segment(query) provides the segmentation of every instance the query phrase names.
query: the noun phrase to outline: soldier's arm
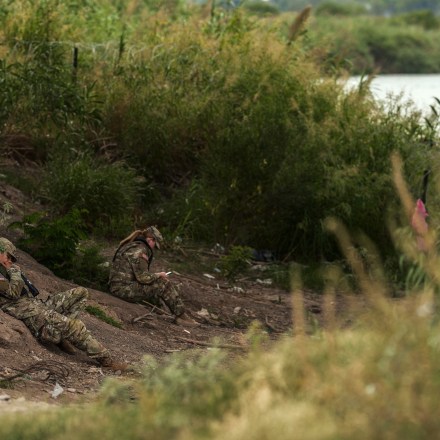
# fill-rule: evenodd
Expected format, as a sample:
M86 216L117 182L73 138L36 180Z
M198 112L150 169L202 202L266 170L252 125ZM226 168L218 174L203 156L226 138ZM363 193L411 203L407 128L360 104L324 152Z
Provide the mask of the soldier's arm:
M7 289L2 290L2 296L13 300L18 299L21 295L22 290L24 286L24 282L21 276L21 271L19 266L12 264L7 270L8 274L10 278Z
M146 260L142 256L142 251L138 251L129 256L129 261L133 272L137 281L142 284L151 284L160 277L156 274L148 272L148 264Z

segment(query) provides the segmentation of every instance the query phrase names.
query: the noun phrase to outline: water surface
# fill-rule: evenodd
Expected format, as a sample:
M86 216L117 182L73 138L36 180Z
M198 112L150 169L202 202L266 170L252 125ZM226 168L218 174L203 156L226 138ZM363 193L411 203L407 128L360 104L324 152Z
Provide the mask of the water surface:
M403 102L412 101L416 109L420 110L425 114L430 113L430 105L435 105L439 112L440 106L436 102L434 98L440 99L440 74L391 74L389 75L379 75L373 79L370 89L376 99L383 101L392 96L394 97L402 95ZM348 86L357 86L360 80L359 76L349 78Z

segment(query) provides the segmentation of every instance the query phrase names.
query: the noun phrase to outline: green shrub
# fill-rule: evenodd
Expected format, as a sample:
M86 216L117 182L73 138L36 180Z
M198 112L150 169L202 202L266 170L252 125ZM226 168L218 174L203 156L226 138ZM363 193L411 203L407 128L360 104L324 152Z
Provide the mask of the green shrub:
M396 16L392 18L392 22L399 26L404 25L414 25L419 26L426 30L440 29L440 18L434 14L434 12L430 10L418 10Z
M99 245L87 243L82 243L77 246L76 255L69 266L64 268L63 272L63 276L69 279L80 285L103 291L108 291L109 268L109 264L106 260L100 253Z
M37 212L23 217L23 221L12 223L9 227L22 229L24 234L22 238L19 239L18 244L22 249L28 252L41 263L45 265L61 276L66 267L70 266L76 257L76 250L80 240L85 239L85 225L83 219L83 212L77 209L72 209L70 212L63 216L54 219L42 212Z
M346 16L351 16L362 15L368 13L364 5L352 2L353 3L338 3L330 1L321 2L316 8L315 11L315 15Z
M248 247L244 246L232 246L229 251L228 255L222 256L220 260L220 267L225 277L232 281L236 279L238 275L242 274L249 268L250 264L250 260L252 256L252 249Z
M253 14L265 16L270 15L275 15L280 13L278 7L274 4L267 1L263 1L259 0L255 1L255 0L250 2L244 3L244 8Z
M82 210L84 214L84 220L88 228L92 229L99 225L109 225L117 219L122 219L131 215L135 207L141 186L140 182L134 170L130 169L121 162L107 163L102 160L94 158L88 153L81 153L73 157L62 154L47 163L43 191L56 212L62 215L72 209Z
M320 63L325 62L328 66L329 72L339 71L343 68L352 74L379 73L435 73L439 71L440 65L440 58L436 44L439 37L439 31L434 22L430 24L429 15L413 13L407 15L388 18L366 16L353 18L340 16L334 17L330 15L318 15L311 24L305 44L309 49L312 56L316 56Z

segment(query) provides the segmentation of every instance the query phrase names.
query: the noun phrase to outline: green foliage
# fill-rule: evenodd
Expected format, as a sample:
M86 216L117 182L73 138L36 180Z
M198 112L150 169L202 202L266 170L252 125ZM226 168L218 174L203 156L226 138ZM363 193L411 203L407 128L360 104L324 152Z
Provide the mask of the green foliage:
M318 15L309 30L307 44L312 52L322 61L324 51L326 55L324 59L334 68L339 69L343 68L354 74L362 74L380 71L380 73L437 73L440 68L440 56L436 48L436 43L439 37L439 29L435 22L430 20L430 15L421 12L392 18L378 17L361 17L355 18L340 16Z
M64 268L63 272L63 276L71 280L80 285L103 291L108 291L109 268L109 264L100 253L99 245L86 243L86 244L81 243L76 250L76 255L69 266Z
M140 182L133 170L125 166L122 162L110 163L95 159L88 153L81 153L74 156L63 154L56 156L47 163L43 191L57 213L62 215L72 209L81 210L86 224L89 229L99 226L113 224L118 220L130 216L134 209L140 189Z
M244 3L243 7L248 11L254 14L262 16L272 15L276 15L280 12L276 5L272 3L265 1L258 0Z
M7 222L9 220L11 211L13 207L13 205L9 202L4 202L0 208L0 226L4 226Z
M85 227L83 219L83 212L77 209L72 209L69 213L57 218L50 218L46 213L38 212L23 217L22 221L11 224L10 227L22 229L24 236L18 241L18 245L26 251L33 255L39 262L46 265L57 273L62 274L65 267L69 267L72 263L76 256L76 250L80 240L85 238Z
M108 234L124 235L138 219L160 218L170 230L193 239L228 244L243 243L258 249L266 248L299 260L334 253L334 242L322 231L322 221L329 215L339 215L350 227L368 230L385 248L389 242L383 220L385 207L393 203L389 177L388 157L393 149L400 150L410 170L417 170L425 157L425 129L418 117L399 104L388 114L373 101L366 85L347 95L334 78L325 76L353 63L355 70L372 71L381 63L392 69L438 71L439 62L435 30L427 31L413 25L407 33L384 17L315 17L302 37L288 45L287 17L258 18L242 9L212 8L209 18L205 7L181 7L178 2L104 2L47 0L39 2L18 0L5 6L3 17L4 54L0 67L0 135L24 132L34 153L33 159L44 163L46 173L39 194L57 215L64 215L74 208L83 210L87 230ZM78 69L72 74L72 47L65 41L77 41L80 54ZM137 176L142 174L146 184L140 185ZM337 42L328 44L331 35Z
M67 214L54 219L42 212L37 212L23 217L22 221L13 223L8 227L21 229L25 235L18 240L18 245L28 252L41 263L46 265L58 275L84 286L106 291L108 286L109 266L105 259L100 253L100 248L94 243L81 243L86 237L86 227L83 219L84 212L74 208Z
M375 66L386 66L386 73L429 73L440 67L440 56L436 48L435 35L431 35L423 29L407 29L399 27L385 27L377 26L372 33L372 26L366 26L362 31L362 37L365 41L374 60Z
M122 323L109 316L100 308L96 306L86 306L85 310L91 315L96 317L102 321L108 323L108 324L118 328L122 328Z
M220 267L225 277L232 281L236 279L238 275L243 274L249 267L252 254L252 248L245 246L232 246L229 251L228 255L222 256L220 260Z
M440 29L440 18L433 13L432 11L428 10L419 10L417 11L410 12L393 17L392 22L398 25L412 25L419 26L426 30Z
M364 5L359 4L354 2L350 3L342 3L329 1L325 1L320 3L316 8L315 13L317 15L349 16L365 15L367 11Z

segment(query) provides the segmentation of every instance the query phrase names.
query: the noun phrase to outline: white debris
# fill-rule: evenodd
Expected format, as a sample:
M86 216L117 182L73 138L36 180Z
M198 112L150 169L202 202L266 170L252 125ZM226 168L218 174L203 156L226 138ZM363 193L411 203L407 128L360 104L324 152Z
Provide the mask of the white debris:
M64 392L64 388L63 388L57 383L56 383L53 390L51 394L51 397L55 399Z
M203 276L205 276L205 277L210 279L214 279L216 278L212 275L207 273L204 273Z
M271 285L273 282L273 280L269 278L268 279L260 280L262 279L257 279L256 282L260 284L267 285Z
M218 243L217 242L211 250L211 252L217 253L220 254L224 254L225 252L225 248L221 245Z
M257 271L265 271L269 269L270 267L266 265L255 264L250 267L250 270Z
M241 310L241 307L237 306L239 307L235 307L233 312L234 314L238 314Z
M10 396L6 394L2 394L1 396L0 394L0 401L8 401L12 398Z

